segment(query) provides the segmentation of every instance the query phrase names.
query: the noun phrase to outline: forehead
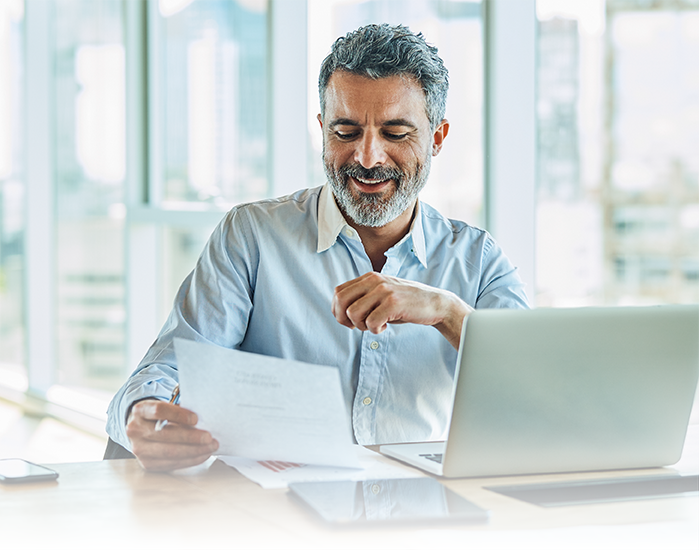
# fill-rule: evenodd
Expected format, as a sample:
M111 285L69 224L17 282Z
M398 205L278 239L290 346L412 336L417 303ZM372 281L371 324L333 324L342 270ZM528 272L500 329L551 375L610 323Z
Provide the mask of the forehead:
M418 81L410 76L397 75L378 79L374 79L338 70L331 76L326 90L325 103L325 116L328 121L338 118L345 118L362 122L370 118L376 122L399 119L407 119L419 124L428 124L425 95Z

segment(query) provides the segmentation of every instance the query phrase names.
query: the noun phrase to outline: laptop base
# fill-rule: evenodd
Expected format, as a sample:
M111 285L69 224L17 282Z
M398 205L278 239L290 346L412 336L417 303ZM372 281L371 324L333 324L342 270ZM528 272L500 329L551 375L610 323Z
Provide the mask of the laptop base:
M436 456L443 457L446 447L446 442L443 441L439 442L410 443L381 445L378 451L382 454L406 463L438 476L443 476L443 470L442 463L435 460Z

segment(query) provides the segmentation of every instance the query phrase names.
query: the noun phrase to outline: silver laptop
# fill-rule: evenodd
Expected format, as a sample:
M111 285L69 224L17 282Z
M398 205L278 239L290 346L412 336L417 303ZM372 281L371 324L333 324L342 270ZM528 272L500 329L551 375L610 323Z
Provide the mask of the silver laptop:
M680 458L699 377L699 305L670 306L517 310L479 310L470 315L464 325L458 357L452 416L446 442L381 445L379 452L444 477L488 476L653 467L674 464Z

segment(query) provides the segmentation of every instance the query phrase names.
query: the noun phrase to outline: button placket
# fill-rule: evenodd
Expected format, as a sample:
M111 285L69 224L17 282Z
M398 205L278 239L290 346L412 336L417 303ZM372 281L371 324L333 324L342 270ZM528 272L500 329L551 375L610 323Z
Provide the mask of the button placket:
M362 489L364 497L365 513L367 518L376 520L381 519L386 519L391 517L391 508L390 487L387 491L380 483L366 481L362 483Z
M376 436L376 405L383 379L386 361L385 352L385 344L389 330L377 336L367 331L362 334L360 371L355 396L353 410L353 421L355 433L358 443L373 441Z

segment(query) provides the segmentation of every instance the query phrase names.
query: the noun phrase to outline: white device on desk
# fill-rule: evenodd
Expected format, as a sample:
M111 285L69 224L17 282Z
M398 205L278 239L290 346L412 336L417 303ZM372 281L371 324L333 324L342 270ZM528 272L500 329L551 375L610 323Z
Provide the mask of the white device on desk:
M45 481L51 481L58 478L58 472L45 467L22 459L14 458L8 459L0 459L0 483L8 483L6 484Z
M387 479L363 481L330 481L295 483L289 485L290 494L313 510L325 521L332 524L348 526L362 524L401 523L414 525L423 521L433 528L437 522L446 521L473 523L483 523L489 520L489 512L483 509L442 485L433 478L420 477L404 479Z
M517 310L477 310L465 321L457 363L452 416L446 442L414 443L382 445L379 452L441 476L456 477L565 472L652 467L674 464L680 459L699 375L699 305Z

